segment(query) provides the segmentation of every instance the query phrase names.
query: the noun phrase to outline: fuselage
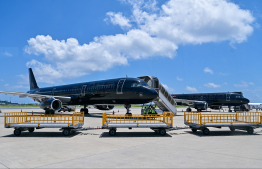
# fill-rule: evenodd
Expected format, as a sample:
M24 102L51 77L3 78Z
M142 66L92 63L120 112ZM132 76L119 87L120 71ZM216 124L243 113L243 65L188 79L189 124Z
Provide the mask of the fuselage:
M172 94L172 97L175 99L182 99L191 100L202 101L206 101L208 104L208 106L237 106L249 103L249 100L246 98L244 98L241 92L228 92L224 93L204 93L186 94Z
M70 102L62 104L77 105L92 105L97 104L95 105L110 104L114 105L117 104L143 104L152 101L158 97L158 93L152 88L146 84L143 80L135 78L119 78L115 79L97 81L81 83L50 87L42 88L37 89L28 91L28 93L35 94L43 95L60 96L71 97Z

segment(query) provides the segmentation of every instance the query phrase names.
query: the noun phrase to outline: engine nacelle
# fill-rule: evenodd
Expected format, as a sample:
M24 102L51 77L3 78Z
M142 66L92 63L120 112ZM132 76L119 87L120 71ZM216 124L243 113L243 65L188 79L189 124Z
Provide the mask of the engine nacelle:
M62 108L62 102L60 100L56 99L47 99L49 100L40 103L40 108L45 109L43 110L49 109L58 111L59 110Z
M112 105L94 105L95 108L101 110L111 110L115 107Z
M205 102L194 102L194 106L193 107L198 110L207 110L208 106L209 105Z

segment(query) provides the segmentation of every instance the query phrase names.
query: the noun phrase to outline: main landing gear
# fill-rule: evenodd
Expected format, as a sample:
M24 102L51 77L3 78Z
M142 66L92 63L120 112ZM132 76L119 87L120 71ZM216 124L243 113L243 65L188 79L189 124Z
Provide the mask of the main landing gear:
M229 109L228 112L232 112L231 107L232 106L228 106Z
M125 108L127 109L127 113L125 114L130 115L132 114L130 111L131 105L129 104L125 104Z
M46 108L45 110L45 114L55 114L55 110L50 109Z
M89 110L87 109L87 105L84 105L84 108L82 108L81 107L80 112L84 112L84 114L89 114Z

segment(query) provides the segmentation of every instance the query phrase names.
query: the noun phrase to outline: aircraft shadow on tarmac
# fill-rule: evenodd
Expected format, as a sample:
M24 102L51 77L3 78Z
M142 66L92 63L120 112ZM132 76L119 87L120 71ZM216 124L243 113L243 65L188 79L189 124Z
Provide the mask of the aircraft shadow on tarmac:
M70 135L69 136L65 136L61 133L63 132L37 132L37 131L32 133L26 132L22 132L20 136L16 136L13 134L8 135L4 136L1 137L10 137L23 138L27 137L25 138L42 138L40 137L46 138L50 137L51 138L56 138L54 137L61 138L71 138L80 134L81 132L70 133Z
M259 136L261 132L254 132L253 134L249 134L245 131L244 130L240 131L242 130L237 130L233 132L229 131L224 131L226 130L220 131L213 131L211 130L209 135L204 135L202 131L193 132L191 131L185 131L186 133L201 137L212 137L227 136Z
M116 132L116 135L115 136L111 136L110 137L109 132L103 132L100 136L100 138L125 138L129 137L127 138L147 137L153 137L166 138L173 137L167 133L163 136L154 132Z
M86 117L97 118L102 118L102 113L89 113L91 114L87 114L83 115Z

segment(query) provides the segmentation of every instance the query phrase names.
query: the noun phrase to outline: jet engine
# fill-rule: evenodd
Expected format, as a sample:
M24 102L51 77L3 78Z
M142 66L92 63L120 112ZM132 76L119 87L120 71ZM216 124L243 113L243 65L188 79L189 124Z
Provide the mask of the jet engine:
M205 102L194 102L194 106L192 106L196 109L200 111L201 110L207 110L208 106L209 105Z
M40 103L40 108L41 108L45 110L49 109L50 110L60 110L62 107L62 103L61 101L57 99L52 98L50 99L49 99L45 101Z
M115 107L112 105L94 105L95 108L101 110L111 110Z

